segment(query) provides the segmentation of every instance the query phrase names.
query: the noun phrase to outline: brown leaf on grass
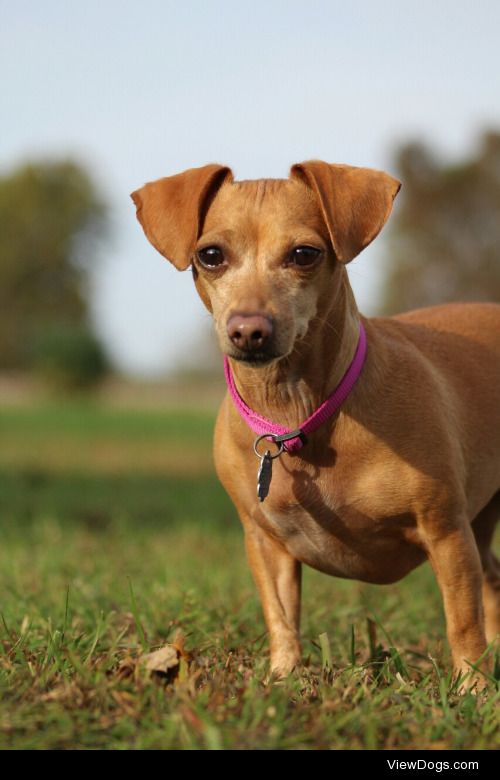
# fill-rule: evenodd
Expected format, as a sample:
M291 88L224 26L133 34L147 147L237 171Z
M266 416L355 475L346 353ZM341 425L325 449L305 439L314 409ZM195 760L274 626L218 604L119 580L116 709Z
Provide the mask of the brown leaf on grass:
M142 655L139 659L139 663L147 670L164 676L172 674L172 670L176 669L179 665L180 652L173 644L168 644L163 647L151 653Z
M152 652L141 655L137 658L130 655L123 657L118 667L111 673L122 680L133 678L138 682L144 672L149 672L151 677L168 684L180 678L181 680L186 679L191 656L186 650L184 644L184 636L181 631L177 631L170 643Z
M190 655L185 649L185 638L181 631L177 631L173 638L172 643L167 644L152 653L142 655L139 659L140 666L150 672L152 677L158 678L170 683L179 677L182 679L187 669L188 664L191 659Z

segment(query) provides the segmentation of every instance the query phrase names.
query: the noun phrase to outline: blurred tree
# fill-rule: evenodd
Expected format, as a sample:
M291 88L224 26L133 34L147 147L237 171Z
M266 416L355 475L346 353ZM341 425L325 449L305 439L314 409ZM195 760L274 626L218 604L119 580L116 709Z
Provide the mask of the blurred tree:
M78 165L70 161L29 163L0 178L0 369L29 368L35 358L35 346L45 331L72 326L80 331L88 326L89 271L97 253L97 241L106 230L106 210L88 174Z
M31 367L43 379L50 389L58 394L77 393L84 393L96 386L109 370L107 355L99 341L86 326L59 323L56 327L46 329L39 333L33 345Z
M402 181L401 201L392 221L388 236L389 254L383 310L389 313L450 301L500 301L500 134L491 132L483 135L477 156L456 165L444 165L430 147L415 143L403 146L397 158L397 174Z

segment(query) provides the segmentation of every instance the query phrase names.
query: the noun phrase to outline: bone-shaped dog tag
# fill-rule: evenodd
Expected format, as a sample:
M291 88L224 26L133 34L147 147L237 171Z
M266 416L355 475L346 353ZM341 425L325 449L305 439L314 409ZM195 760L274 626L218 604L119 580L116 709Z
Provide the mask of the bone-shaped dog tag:
M262 456L260 456L261 462L258 472L257 479L257 495L261 503L268 495L272 477L272 460L270 451L269 450Z

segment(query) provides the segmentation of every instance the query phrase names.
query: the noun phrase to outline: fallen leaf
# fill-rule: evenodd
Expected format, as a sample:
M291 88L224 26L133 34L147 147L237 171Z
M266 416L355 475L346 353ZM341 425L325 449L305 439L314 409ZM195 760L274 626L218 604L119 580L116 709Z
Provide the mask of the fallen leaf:
M139 664L154 676L165 678L170 682L178 675L179 671L181 653L178 647L172 644L168 644L153 652L142 655L139 659Z

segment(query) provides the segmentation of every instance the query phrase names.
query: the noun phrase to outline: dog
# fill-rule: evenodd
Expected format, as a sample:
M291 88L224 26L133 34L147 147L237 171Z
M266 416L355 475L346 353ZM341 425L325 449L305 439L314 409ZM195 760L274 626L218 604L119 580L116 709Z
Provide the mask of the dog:
M384 172L314 160L292 166L289 178L235 181L229 167L212 164L150 182L132 194L141 226L152 245L180 271L191 267L197 291L213 319L226 364L228 391L216 420L214 454L217 474L237 509L244 528L248 560L257 586L270 638L271 671L282 678L300 664L301 563L334 576L381 584L394 583L428 559L441 590L455 673L472 688L484 683L485 654L500 630L500 564L489 547L500 511L500 305L491 304L447 304L386 318L360 316L345 268L379 233L389 216L401 183Z

